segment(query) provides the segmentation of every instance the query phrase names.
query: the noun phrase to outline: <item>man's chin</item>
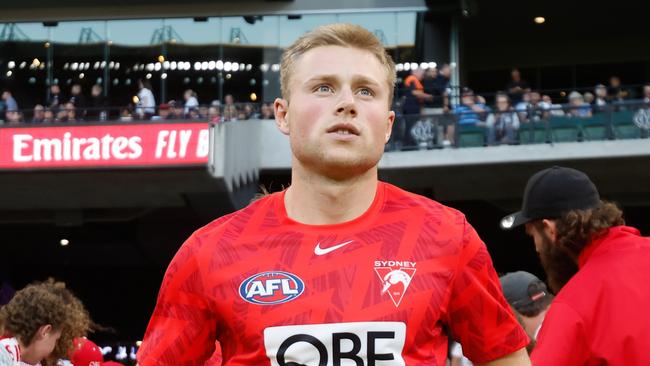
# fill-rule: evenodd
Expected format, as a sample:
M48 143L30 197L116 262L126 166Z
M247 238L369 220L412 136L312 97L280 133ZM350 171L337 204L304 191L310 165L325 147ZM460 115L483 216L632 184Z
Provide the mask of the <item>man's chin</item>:
M558 293L566 284L578 271L578 267L572 257L567 253L556 245L548 241L543 244L539 254L541 263L548 277L548 285L554 293Z

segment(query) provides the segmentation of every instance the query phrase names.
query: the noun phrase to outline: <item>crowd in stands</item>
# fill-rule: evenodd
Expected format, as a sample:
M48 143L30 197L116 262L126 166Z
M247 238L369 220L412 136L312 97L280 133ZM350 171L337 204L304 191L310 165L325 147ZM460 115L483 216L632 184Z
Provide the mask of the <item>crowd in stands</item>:
M115 107L109 106L103 92L102 86L98 84L92 86L89 98L84 95L81 84L75 84L71 85L69 96L64 95L59 85L51 85L48 99L42 104L37 104L30 110L21 109L18 103L10 90L4 90L0 102L0 124L31 123L35 124L48 123L95 122L101 121L114 120L126 122L138 120L191 120L217 122L224 122L251 119L273 119L273 107L271 103L256 104L252 103L237 103L231 94L225 95L223 104L218 100L214 100L207 104L200 104L198 94L189 88L183 94L183 100L170 100L158 105L149 80L138 80L139 93L133 99L133 103L125 107Z
M533 89L522 79L518 68L511 71L511 80L505 85L505 89L494 94L494 106L489 106L484 96L477 95L468 87L460 88L458 104L453 103L454 92L450 86L450 73L449 66L444 64L439 71L435 68L412 70L404 80L398 102L404 115L405 125L402 134L403 146L417 146L436 134L440 137L442 146L452 146L455 137L456 127L473 126L484 127L486 131L486 141L488 145L517 143L517 131L525 124L546 120L551 116L562 116L580 118L589 118L595 114L625 108L625 104L650 104L650 84L643 85L642 96L639 98L633 89L622 86L620 78L613 75L609 80L609 85L597 84L592 91L579 92L575 90L570 92L562 103L556 103L549 95ZM432 119L440 123L432 123Z
M489 105L485 96L475 94L469 87L457 88L450 85L451 69L447 63L439 67L412 69L398 88L395 100L395 110L402 113L393 135L398 142L397 150L405 147L454 146L457 130L469 126L485 128L485 144L490 145L519 143L518 131L527 124L543 121L552 116L588 118L596 114L622 108L628 103L650 103L650 84L643 85L640 98L636 90L623 86L619 77L611 76L608 85L598 84L591 91L559 93L564 100L552 100L551 96L531 88L518 69L512 69L510 80L504 84L504 90L488 96L494 104ZM138 80L139 91L130 105L116 108L108 105L101 85L93 85L87 97L80 84L73 84L66 96L59 85L51 85L48 99L42 104L37 104L30 110L21 109L10 90L4 90L0 102L0 124L9 125L23 123L41 124L56 123L119 121L125 122L147 120L157 121L176 120L210 121L215 123L251 119L274 119L273 103L237 103L231 94L225 95L222 103L219 99L204 104L196 92L190 89L185 90L180 100L174 99L158 104L149 80Z

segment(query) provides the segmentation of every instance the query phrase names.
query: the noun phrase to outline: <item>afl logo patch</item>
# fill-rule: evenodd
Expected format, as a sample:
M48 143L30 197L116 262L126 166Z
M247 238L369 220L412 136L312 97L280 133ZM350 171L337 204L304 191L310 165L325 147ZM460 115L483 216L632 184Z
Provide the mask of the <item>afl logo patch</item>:
M288 272L276 271L269 271L256 274L248 278L241 283L239 290L240 296L246 301L250 303L264 305L270 305L281 304L293 300L301 295L304 291L304 282L297 276Z

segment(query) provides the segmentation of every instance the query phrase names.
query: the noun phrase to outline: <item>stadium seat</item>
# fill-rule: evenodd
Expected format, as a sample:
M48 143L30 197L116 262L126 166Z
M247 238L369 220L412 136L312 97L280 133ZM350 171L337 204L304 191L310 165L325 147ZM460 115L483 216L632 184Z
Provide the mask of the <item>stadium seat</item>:
M458 147L476 147L485 146L486 140L486 130L484 127L471 125L459 125L458 140Z
M520 139L522 143L536 144L543 143L549 143L551 140L549 135L549 131L546 122L542 121L543 122L534 122L522 125L520 129Z
M642 137L641 131L634 123L633 119L635 111L631 110L625 110L612 113L612 123L615 139L633 139Z
M582 119L578 118L566 117L550 117L549 121L548 121L551 132L552 140L554 142L574 142L580 140L581 134L580 127L582 123Z
M604 140L608 139L610 135L608 131L609 130L608 125L609 115L606 113L596 113L591 118L583 120L582 125L583 139L587 141L591 141Z

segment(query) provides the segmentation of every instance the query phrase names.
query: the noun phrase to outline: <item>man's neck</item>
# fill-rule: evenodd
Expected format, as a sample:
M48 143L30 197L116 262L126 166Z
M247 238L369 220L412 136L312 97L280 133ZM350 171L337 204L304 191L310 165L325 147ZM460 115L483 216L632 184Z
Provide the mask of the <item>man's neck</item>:
M523 321L525 330L531 339L533 339L536 333L543 321L546 314L547 310L544 310L537 315L533 317L522 316Z
M18 343L20 351L20 361L27 364L34 365L38 364L41 360L36 359L36 357L34 357L32 348L33 347L24 345L19 339Z
M291 219L305 224L318 225L336 224L354 220L366 212L371 206L376 194L378 181L376 167L360 175L344 180L337 180L300 168L296 169L295 164L292 173L292 182L285 195L284 202L287 214Z

